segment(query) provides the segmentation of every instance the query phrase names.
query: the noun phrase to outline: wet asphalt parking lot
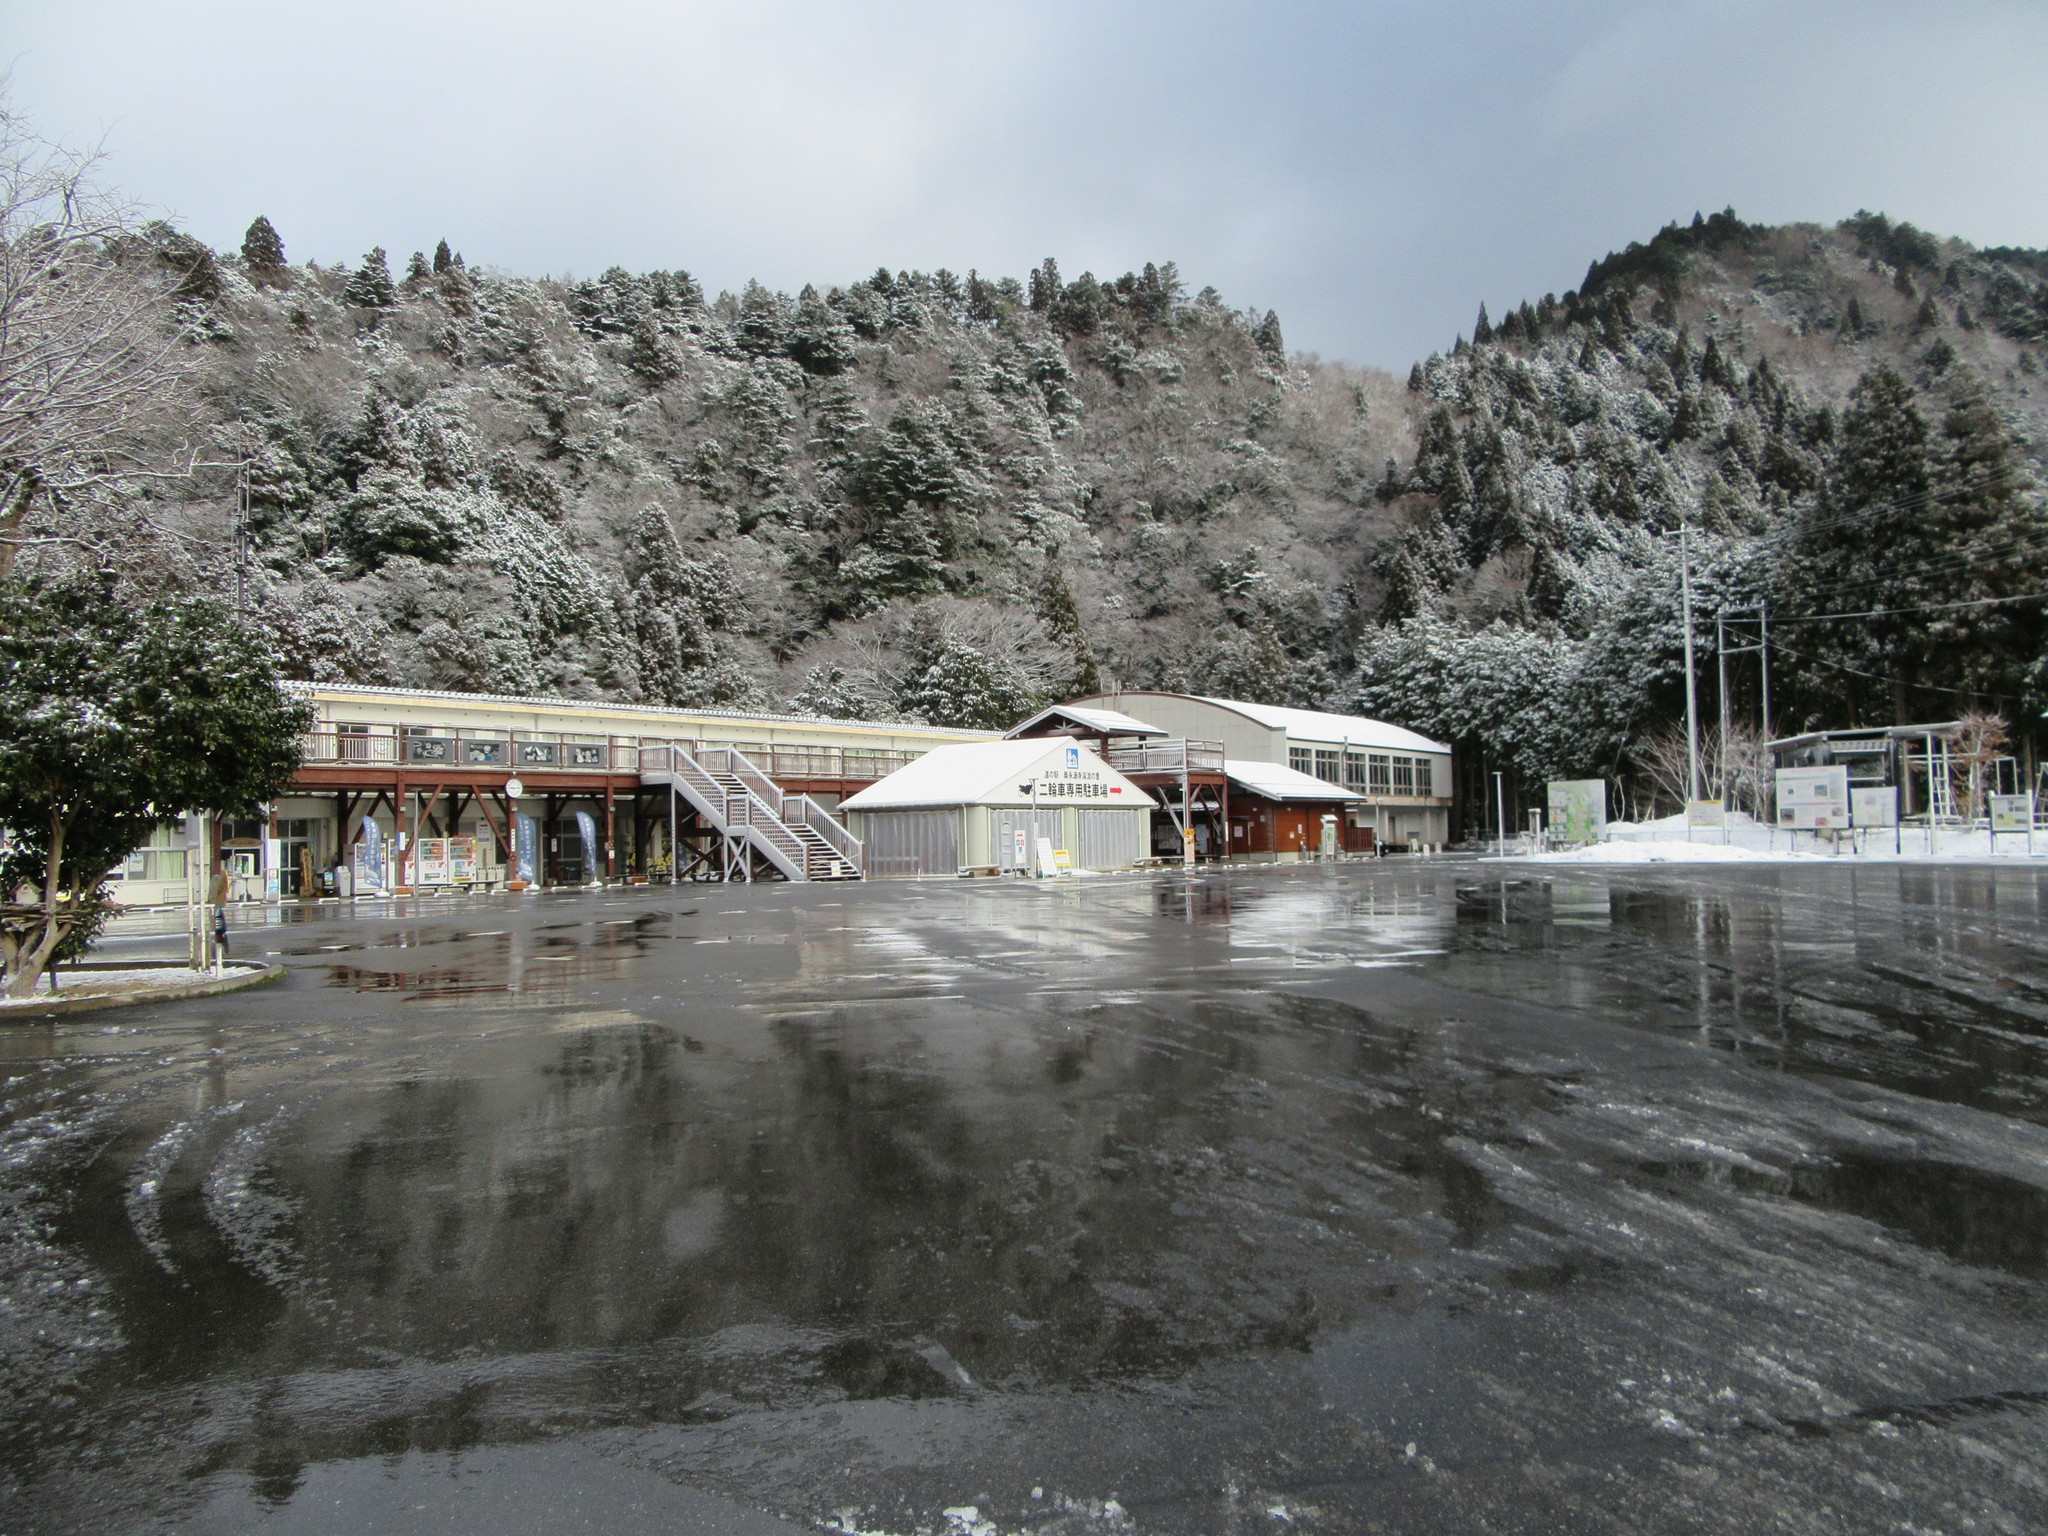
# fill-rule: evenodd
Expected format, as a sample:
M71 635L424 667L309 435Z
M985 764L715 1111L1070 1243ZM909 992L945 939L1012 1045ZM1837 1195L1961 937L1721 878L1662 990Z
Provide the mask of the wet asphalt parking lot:
M1393 859L1379 864L1077 879L641 889L286 909L237 927L234 952L280 958L284 982L219 998L0 1026L1 1532L775 1532L2002 1532L2048 1529L2048 898L2030 868L1803 866L1599 871ZM131 920L114 953L173 952L172 918L154 943Z

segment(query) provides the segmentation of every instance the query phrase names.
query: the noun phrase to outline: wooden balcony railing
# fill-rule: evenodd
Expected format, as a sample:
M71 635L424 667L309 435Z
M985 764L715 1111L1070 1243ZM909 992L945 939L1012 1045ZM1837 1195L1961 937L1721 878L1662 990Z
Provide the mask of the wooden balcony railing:
M427 770L448 769L605 773L642 772L644 755L660 746L635 737L598 738L560 734L473 731L459 728L381 727L359 730L322 722L301 739L306 764L315 766L358 765ZM874 782L920 757L918 750L821 747L687 741L677 744L697 756L737 749L769 778L781 782Z

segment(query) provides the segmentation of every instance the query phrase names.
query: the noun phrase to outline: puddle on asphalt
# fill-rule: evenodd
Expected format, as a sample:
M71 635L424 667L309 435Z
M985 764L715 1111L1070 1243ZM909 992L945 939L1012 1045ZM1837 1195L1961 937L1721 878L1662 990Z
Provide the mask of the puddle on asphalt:
M658 1425L733 1428L873 1405L971 1415L1008 1402L1134 1403L1236 1362L1385 1361L1395 1336L1438 1340L1359 1398L1408 1406L1454 1371L1471 1414L1608 1414L1622 1368L1601 1366L1600 1407L1557 1399L1555 1361L1699 1346L1728 1388L1730 1361L1815 1353L1842 1402L1868 1399L1857 1372L1901 1381L1924 1359L1992 1391L2011 1297L1973 1313L1985 1269L2026 1284L2048 1276L2048 1194L1928 1114L1906 1157L1852 1149L1860 1107L1829 1086L1857 1076L1947 1103L2035 1104L2041 1061L2015 1024L2040 941L1988 897L1933 918L1767 880L1734 887L1396 870L1376 878L1136 883L1054 904L937 889L864 915L852 896L827 925L736 907L713 932L663 911L537 923L403 923L361 950L339 925L296 951L309 979L243 1028L137 1062L25 1063L10 1080L1 1230L27 1332L12 1332L9 1470L23 1487L78 1454L169 1486L247 1486L256 1502L291 1503L319 1465ZM1750 1304L1823 1251L1857 1324L1829 1334L1824 1303L1778 1314ZM1824 1421L1809 1401L1775 1400L1763 1365L1750 1402L1705 1409L1671 1388L1655 1411L1737 1423ZM1504 998L1634 1031L1615 1052L1654 1050L1654 1070L1603 1064L1605 1033L1491 1018ZM1455 1017L1387 1002L1377 963L1421 967L1475 1007ZM1462 1317L1512 1318L1540 1312L1539 1368L1469 1342ZM1881 1262L1811 1212L1867 1220L1932 1257L1920 1268ZM1363 1003L1272 990L1305 974L1343 977ZM1876 971L1906 954L1928 985L1908 992ZM1887 1098L1888 1136L1915 1101ZM478 1031L460 1010L508 1010ZM1961 1399L1933 1380L1915 1401Z

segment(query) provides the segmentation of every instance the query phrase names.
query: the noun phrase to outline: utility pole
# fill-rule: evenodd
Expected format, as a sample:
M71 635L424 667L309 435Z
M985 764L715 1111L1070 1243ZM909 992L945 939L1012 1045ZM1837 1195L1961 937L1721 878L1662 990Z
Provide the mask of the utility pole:
M1701 798L1700 772L1698 749L1698 726L1689 549L1689 527L1681 522L1681 578L1684 639L1688 788L1688 813L1692 802Z
M1759 634L1759 651L1761 671L1761 724L1763 737L1767 744L1772 738L1772 731L1767 604L1760 603L1758 610Z
M232 553L235 585L235 608L238 618L248 618L248 576L253 554L252 537L253 493L251 479L251 430L244 424L239 435L240 452L237 465Z
M1496 771L1494 775L1496 782L1497 844L1496 854L1501 856L1505 855L1504 772Z
M1719 705L1719 779L1724 806L1730 795L1730 773L1729 742L1731 730L1731 705L1729 695L1725 625L1724 616L1718 611L1715 617Z

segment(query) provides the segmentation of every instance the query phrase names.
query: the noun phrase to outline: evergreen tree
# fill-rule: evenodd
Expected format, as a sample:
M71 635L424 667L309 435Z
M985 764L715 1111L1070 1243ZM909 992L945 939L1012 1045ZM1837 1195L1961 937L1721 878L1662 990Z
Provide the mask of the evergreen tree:
M1269 309L1255 330L1253 336L1254 342L1265 356L1276 365L1285 362L1286 350L1280 322L1276 312Z
M820 664L808 672L801 688L787 703L789 712L833 719L861 720L875 718L879 712L837 664Z
M1064 291L1056 261L1048 256L1040 267L1031 272L1029 287L1029 308L1038 313L1048 313L1060 299Z
M1482 345L1492 341L1494 332L1488 317L1486 305L1482 300L1480 305L1472 339L1475 345Z
M1038 609L1054 641L1070 658L1069 675L1056 681L1055 691L1060 698L1092 696L1100 691L1100 676L1095 653L1086 636L1077 605L1067 584L1058 553L1048 550L1041 580Z
M396 291L388 266L386 252L382 247L376 247L366 254L362 264L344 286L343 298L347 303L366 309L389 308L396 303Z
M280 237L267 217L260 216L247 228L240 252L246 268L254 276L271 280L287 266L284 248Z
M930 660L907 679L902 701L905 711L934 725L964 729L1005 730L1043 706L1043 699L1017 666L1005 658L990 656L958 638L943 640Z
M1799 604L1812 613L1908 608L1930 600L1928 583L1918 574L1934 551L1927 546L1929 491L1932 477L1927 424L1908 382L1882 363L1860 379L1840 420L1838 444L1820 496L1799 524L1795 562ZM1919 621L1912 615L1894 612L1887 616L1826 625L1812 644L1824 662L1882 679L1902 679ZM1904 708L1903 695L1840 670L1826 687L1872 720Z
M417 292L432 280L433 274L423 253L415 251L408 260L405 282L409 290Z
M786 346L787 353L810 375L826 377L835 376L852 367L856 359L854 329L836 310L819 298L814 288L807 287L800 297Z
M453 254L447 241L444 237L438 243L432 261L433 271L438 277L458 269L460 261Z

